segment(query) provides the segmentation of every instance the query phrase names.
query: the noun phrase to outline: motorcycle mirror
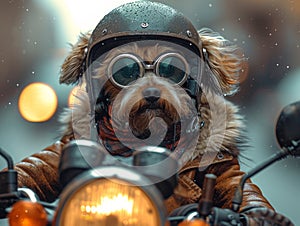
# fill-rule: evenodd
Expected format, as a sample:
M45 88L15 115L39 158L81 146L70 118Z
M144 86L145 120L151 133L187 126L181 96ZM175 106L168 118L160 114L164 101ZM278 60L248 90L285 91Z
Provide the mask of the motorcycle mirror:
M276 126L276 135L277 141L282 149L286 149L290 155L294 156L295 157L300 157L300 101L290 104L283 108L278 118Z

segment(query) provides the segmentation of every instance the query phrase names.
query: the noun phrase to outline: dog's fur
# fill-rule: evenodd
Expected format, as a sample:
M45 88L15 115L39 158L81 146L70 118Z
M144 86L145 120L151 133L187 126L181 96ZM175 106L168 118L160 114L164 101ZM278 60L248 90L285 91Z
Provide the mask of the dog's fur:
M121 89L114 87L109 80L104 87L106 93L112 97L112 103L119 107L114 109L114 118L117 120L116 125L122 125L122 121L127 120L123 116L131 118L131 126L137 135L143 134L149 123L154 117L161 117L169 125L176 123L179 119L179 115L183 115L188 118L191 113L190 109L192 104L191 99L180 87L173 85L167 81L160 79L156 76L145 76L129 88L123 91L122 95L118 95ZM201 130L195 150L187 156L185 156L186 161L208 152L227 151L236 156L240 153L238 145L243 142L242 130L244 129L243 119L238 113L237 107L206 87L202 87L203 91L200 103L198 107L201 117L199 121L204 121L204 126ZM74 45L70 54L66 59L62 66L60 82L67 84L79 83L80 91L77 95L77 103L70 107L72 111L68 111L62 115L61 120L65 125L63 132L64 135L74 133L76 138L88 138L89 134L89 130L88 126L90 121L90 110L88 97L85 91L85 77L79 77L82 63L88 43L90 33L80 35L78 43ZM206 49L208 58L207 61L208 65L224 94L234 94L237 90L239 76L243 62L238 54L236 46L231 44L221 36L208 29L200 29L199 34L201 42L199 45ZM116 54L131 51L144 58L152 60L160 53L169 50L168 47L155 46L151 49L147 48L141 48L135 45L130 50L120 48L107 57L101 64L97 72L97 76L100 80L105 74L104 67ZM142 97L142 90L150 84L162 90L161 97L158 102L157 109L140 111L147 108L147 103ZM136 99L141 100L136 103Z

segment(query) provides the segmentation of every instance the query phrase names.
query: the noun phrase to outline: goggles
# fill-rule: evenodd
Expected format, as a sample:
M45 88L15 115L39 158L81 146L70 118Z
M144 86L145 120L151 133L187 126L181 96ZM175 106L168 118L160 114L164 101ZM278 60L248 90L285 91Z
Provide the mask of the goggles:
M146 72L151 71L155 73L156 75L168 80L173 83L178 85L182 85L187 79L190 73L190 66L186 60L185 57L178 53L174 52L169 52L161 55L155 60L151 63L145 61L136 55L127 53L119 55L112 59L109 64L107 70L107 74L109 79L117 86L123 88L128 86L135 81L141 77L145 76Z

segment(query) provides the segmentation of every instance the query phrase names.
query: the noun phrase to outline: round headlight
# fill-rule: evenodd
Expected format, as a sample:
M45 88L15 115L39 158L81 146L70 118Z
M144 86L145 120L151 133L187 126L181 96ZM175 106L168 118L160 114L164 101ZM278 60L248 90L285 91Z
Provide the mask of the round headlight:
M107 166L94 169L84 173L67 186L61 196L55 219L55 225L63 225L74 226L72 225L91 226L95 225L112 226L136 226L144 225L150 226L165 225L166 213L162 197L158 190L154 186L150 185L142 187L140 185L145 183L145 177L129 169L112 166Z

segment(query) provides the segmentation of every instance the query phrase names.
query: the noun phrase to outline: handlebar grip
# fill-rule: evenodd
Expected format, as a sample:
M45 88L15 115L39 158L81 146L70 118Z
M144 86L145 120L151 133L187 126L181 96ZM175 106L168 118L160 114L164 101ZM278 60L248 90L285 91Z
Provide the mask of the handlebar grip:
M268 222L269 225L275 225L290 226L294 226L294 224L290 219L283 215L279 213L267 208L262 207L260 208L255 208L248 211L244 212L248 217L250 222L254 221L257 222Z
M206 174L205 177L203 187L203 193L199 202L199 206L198 211L201 217L205 217L204 218L209 215L213 206L213 199L215 187L216 180L216 176L213 174Z

